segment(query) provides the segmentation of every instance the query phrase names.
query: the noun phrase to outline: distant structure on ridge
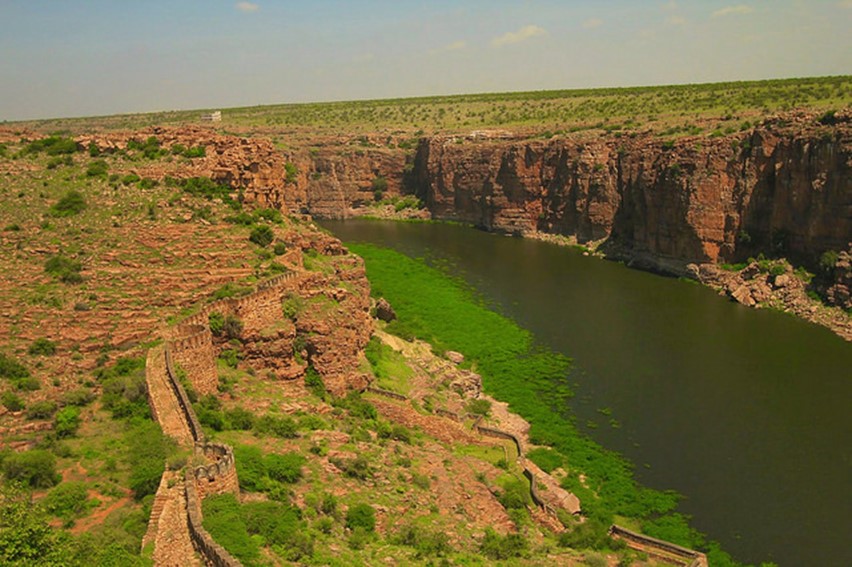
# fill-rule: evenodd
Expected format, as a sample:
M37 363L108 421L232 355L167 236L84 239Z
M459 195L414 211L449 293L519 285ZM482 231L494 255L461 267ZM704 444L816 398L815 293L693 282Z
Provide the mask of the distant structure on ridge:
M220 122L222 118L222 112L217 110L213 112L201 115L201 120L204 121L216 122Z

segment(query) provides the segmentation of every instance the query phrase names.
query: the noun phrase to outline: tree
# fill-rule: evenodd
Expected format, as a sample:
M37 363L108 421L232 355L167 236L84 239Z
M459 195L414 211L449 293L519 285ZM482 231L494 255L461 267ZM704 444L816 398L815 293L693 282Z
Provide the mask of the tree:
M249 238L250 241L262 247L266 247L274 241L274 233L270 227L265 225L254 227L251 232Z

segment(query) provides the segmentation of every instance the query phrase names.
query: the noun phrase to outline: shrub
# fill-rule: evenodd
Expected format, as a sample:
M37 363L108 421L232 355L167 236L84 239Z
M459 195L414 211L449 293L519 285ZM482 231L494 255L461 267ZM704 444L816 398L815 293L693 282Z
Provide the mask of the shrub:
M75 190L70 190L56 203L51 207L50 212L53 217L66 217L75 215L83 211L87 207L85 199L81 193Z
M827 276L831 277L834 273L835 268L839 255L837 251L831 250L827 250L820 256L819 265L821 271Z
M243 445L236 445L234 449L235 460L237 469L237 474L241 488L251 492L258 492L263 490L267 487L266 472L262 451L258 447Z
M47 512L53 515L61 518L68 519L78 516L85 511L88 498L86 483L81 482L63 482L52 489L43 500L43 504Z
M39 388L37 380L31 376L28 369L10 356L0 353L0 377L9 380L18 390L34 390Z
M231 315L226 315L223 321L221 334L228 339L238 339L241 337L243 329L243 324L241 320L235 316Z
M518 479L513 479L504 485L503 491L497 496L498 500L507 510L518 509L525 509L530 498L527 486Z
M120 179L121 184L126 185L131 185L140 181L140 177L134 173L123 175Z
M248 239L252 242L262 247L265 247L272 243L274 239L274 232L269 226L261 225L253 228Z
M392 539L393 542L397 544L412 547L417 551L418 557L444 556L452 550L447 535L443 532L435 531L419 526L409 524L402 527Z
M345 476L361 480L365 480L371 476L372 472L369 465L369 461L364 457L360 455L353 459L329 458L330 462L343 472Z
M29 154L39 153L43 151L52 156L74 154L77 150L77 143L72 139L54 135L30 143L24 148L23 152Z
M311 366L309 366L305 374L305 386L315 395L320 398L324 398L327 392L322 378L316 370Z
M232 190L227 185L219 184L209 178L197 177L186 179L181 183L184 191L192 195L203 197L209 200L217 198L234 207L238 205L230 195Z
M282 303L282 311L285 318L295 321L298 315L304 309L304 304L302 300L298 295L290 294Z
M467 405L467 411L475 415L487 416L491 410L491 401L484 399L476 399L470 401Z
M500 560L516 557L523 555L527 548L528 544L525 538L520 533L514 533L501 536L490 527L486 529L484 538L480 546L480 550L483 554L491 559Z
M102 403L104 408L112 413L112 417L116 419L138 417L146 418L150 416L145 375L145 359L123 357L118 359L112 367L98 369L95 374L102 387Z
M267 473L270 478L279 482L288 483L293 483L299 480L303 474L301 468L305 462L305 458L299 454L294 452L290 452L283 454L270 454L265 457L264 463Z
M240 356L237 350L233 349L226 349L220 352L219 358L225 362L228 366L232 368L237 368Z
M203 525L214 539L243 563L247 565L253 565L260 555L259 547L256 541L250 537L246 524L241 516L239 503L233 494L224 494L207 497L202 502Z
M151 421L140 421L125 433L125 442L128 448L129 462L131 473L129 485L136 499L141 499L150 494L156 493L164 470L166 460L175 450L174 442L163 434L158 424Z
M346 527L352 530L360 528L368 532L373 532L375 529L375 510L369 504L361 503L350 507L346 515Z
M44 338L40 338L31 343L28 349L28 354L35 356L39 355L48 356L55 354L56 350L56 345L54 342Z
M108 166L105 160L94 160L89 164L86 171L86 175L90 177L106 176L108 172Z
M261 434L270 434L276 437L283 438L294 438L298 436L297 430L298 428L296 422L290 417L277 417L269 415L265 415L254 421L254 430Z
M51 257L45 262L45 272L65 283L71 283L73 284L82 282L82 277L80 273L82 269L82 263L62 255L58 254Z
M373 179L371 186L376 201L381 201L384 194L387 189L388 184L386 178L380 175Z
M274 246L273 251L275 255L280 256L286 253L287 249L287 246L282 242L277 242Z
M93 142L91 142L88 147L87 149L90 157L96 157L100 156L101 152L98 146Z
M80 408L73 406L68 406L58 411L54 420L54 430L58 438L70 437L76 434L81 422L80 415Z
M10 411L15 412L24 409L25 405L23 401L19 396L14 393L10 391L5 391L0 398L0 403Z
M283 216L279 210L271 208L264 208L262 209L255 210L252 216L258 220L265 220L277 224L283 224Z
M215 336L221 336L224 323L224 317L221 313L217 312L211 312L208 317L208 322L211 333Z
M230 429L241 430L250 430L253 428L255 419L254 415L249 411L241 407L236 407L226 411L225 416Z
M21 482L33 488L49 488L59 483L62 477L56 472L55 457L50 452L43 450L31 450L26 452L9 454L3 461L2 470L7 479Z
M285 165L285 179L287 183L293 183L296 181L298 173L298 169L296 165L292 163L288 162Z
M47 419L53 416L57 410L57 406L55 402L48 400L42 400L31 404L27 411L26 415L28 419Z
M590 519L577 525L570 531L563 532L559 536L559 546L568 547L574 549L592 549L597 550L611 548L613 545L613 541L608 535L608 526L594 519Z

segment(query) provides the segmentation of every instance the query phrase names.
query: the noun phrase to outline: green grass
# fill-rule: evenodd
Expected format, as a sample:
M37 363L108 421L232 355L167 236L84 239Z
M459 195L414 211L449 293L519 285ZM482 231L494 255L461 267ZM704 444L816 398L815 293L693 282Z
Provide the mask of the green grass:
M350 249L365 258L368 277L375 295L387 298L394 306L399 318L388 326L388 331L404 336L415 336L431 343L435 351L455 350L461 352L482 376L485 391L497 398L509 402L511 409L531 422L530 436L533 442L551 446L556 454L548 455L550 463L561 459L568 473L563 485L579 496L586 514L604 523L611 522L615 515L641 519L648 528L659 533L660 526L665 526L665 533L679 544L698 547L705 544L703 537L689 527L684 517L672 513L679 498L674 492L652 490L639 486L633 479L631 464L618 455L601 447L577 431L566 403L571 394L565 384L571 365L570 359L536 345L531 334L507 318L491 310L462 283L416 260L390 250L363 244L351 244ZM721 556L716 564L726 564L728 556Z

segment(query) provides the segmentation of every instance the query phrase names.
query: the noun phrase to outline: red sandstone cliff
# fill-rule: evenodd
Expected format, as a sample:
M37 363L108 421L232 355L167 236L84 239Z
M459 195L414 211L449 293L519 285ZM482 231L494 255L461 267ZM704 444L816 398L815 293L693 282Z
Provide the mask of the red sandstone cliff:
M769 120L752 130L721 138L689 137L667 143L654 137L556 138L549 140L497 140L472 142L448 137L432 138L421 143L415 162L416 190L436 218L466 221L490 230L520 233L539 231L574 236L581 242L606 239L606 249L677 271L688 263L730 261L763 251L775 251L812 262L825 250L843 250L852 239L852 130L849 113L838 114L836 124L822 125L815 115L795 114Z

